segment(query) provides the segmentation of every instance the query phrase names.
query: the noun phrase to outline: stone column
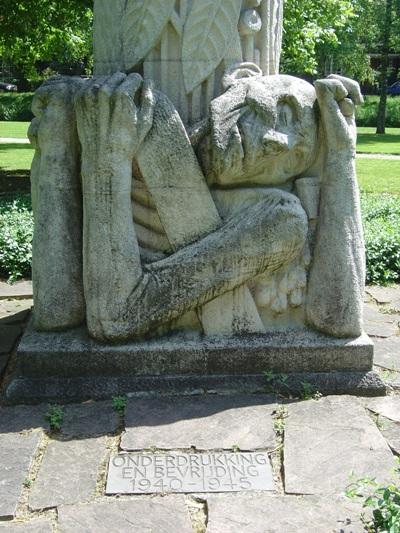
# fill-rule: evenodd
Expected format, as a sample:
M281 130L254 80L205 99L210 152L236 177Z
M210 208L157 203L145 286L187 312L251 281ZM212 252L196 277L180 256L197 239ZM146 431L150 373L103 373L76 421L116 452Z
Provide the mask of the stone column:
M266 75L278 73L282 36L283 0L113 0L95 0L95 24L94 33L95 75L111 74L117 71L136 71L155 81L156 87L170 98L185 123L194 123L206 116L210 100L222 93L221 81L224 71L233 63L244 61L256 63Z

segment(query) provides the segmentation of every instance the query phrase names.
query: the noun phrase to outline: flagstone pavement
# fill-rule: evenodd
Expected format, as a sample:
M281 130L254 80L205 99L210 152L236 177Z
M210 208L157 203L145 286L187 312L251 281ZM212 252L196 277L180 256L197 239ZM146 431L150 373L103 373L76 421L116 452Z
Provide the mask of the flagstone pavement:
M41 533L53 532L222 533L360 532L365 530L361 520L362 502L345 495L351 483L366 476L375 477L381 485L400 478L394 472L396 454L400 456L400 287L368 287L365 296L365 329L375 342L375 366L388 387L388 396L376 398L362 398L339 396L305 399L283 398L272 394L245 396L199 396L148 398L128 397L125 409L116 412L112 400L62 406L62 423L59 432L50 429L47 415L53 410L49 405L21 406L0 406L0 532ZM110 458L119 452L142 450L155 454L170 451L256 451L268 455L273 477L272 491L256 492L106 496L107 466ZM32 304L30 282L12 288L0 283L0 375L6 375L10 357L26 324Z

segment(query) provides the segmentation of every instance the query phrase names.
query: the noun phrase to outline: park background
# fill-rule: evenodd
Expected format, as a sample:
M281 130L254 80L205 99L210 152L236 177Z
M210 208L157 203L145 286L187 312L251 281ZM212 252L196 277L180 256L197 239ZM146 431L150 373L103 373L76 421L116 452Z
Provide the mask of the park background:
M283 49L281 72L299 76L311 82L334 72L359 80L365 97L365 104L357 109L358 136L357 162L367 254L367 283L389 284L400 282L400 95L391 95L400 75L400 0L285 0ZM0 80L2 88L9 84L15 90L0 92L0 278L11 282L30 277L31 247L33 228L30 194L29 171L34 151L27 141L27 130L32 116L30 108L34 90L45 80L57 74L90 76L92 72L93 62L92 40L93 6L91 0L15 0L3 2L0 8Z

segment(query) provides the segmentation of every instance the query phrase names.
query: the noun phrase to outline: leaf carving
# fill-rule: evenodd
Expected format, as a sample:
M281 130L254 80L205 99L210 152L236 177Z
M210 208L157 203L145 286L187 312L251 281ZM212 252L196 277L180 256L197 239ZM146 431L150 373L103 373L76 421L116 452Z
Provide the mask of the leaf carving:
M195 0L184 29L182 58L183 62L183 74L187 93L191 92L211 74L225 56L231 43L238 24L242 1L238 0Z
M163 30L171 15L175 4L175 0L127 0L124 17L122 20L122 33L125 69L130 69L140 62L157 43L161 35Z
M125 4L125 0L115 0L111 3L110 0L96 0L94 4L94 59L95 75L102 75L111 74L119 70L123 69L121 54L121 48L120 27L123 16Z

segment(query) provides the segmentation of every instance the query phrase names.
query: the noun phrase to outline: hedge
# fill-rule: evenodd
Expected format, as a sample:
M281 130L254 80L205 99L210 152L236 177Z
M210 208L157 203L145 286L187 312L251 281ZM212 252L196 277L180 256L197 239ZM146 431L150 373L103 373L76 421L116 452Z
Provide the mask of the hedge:
M34 93L0 93L0 121L30 121L33 117L31 110L32 99Z
M367 96L365 99L365 103L357 108L357 125L363 127L376 127L377 123L377 119L379 100L379 96ZM387 102L386 125L388 127L400 127L400 96L392 97L388 96Z

